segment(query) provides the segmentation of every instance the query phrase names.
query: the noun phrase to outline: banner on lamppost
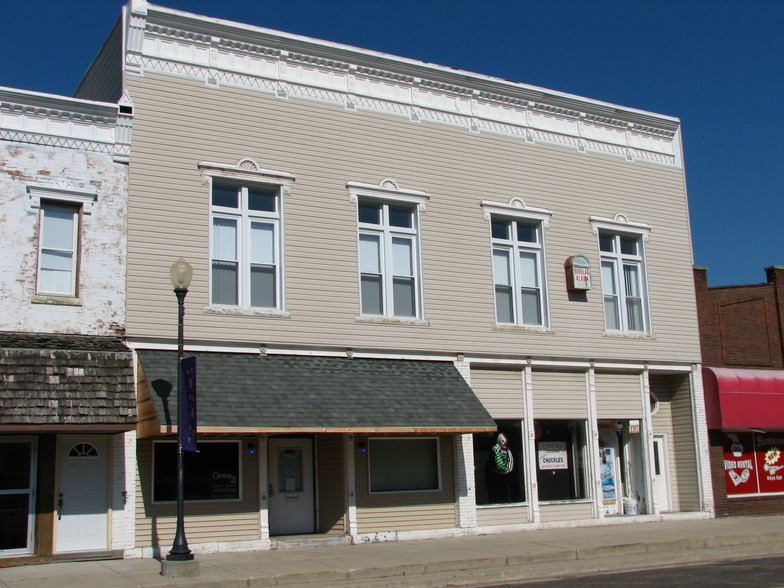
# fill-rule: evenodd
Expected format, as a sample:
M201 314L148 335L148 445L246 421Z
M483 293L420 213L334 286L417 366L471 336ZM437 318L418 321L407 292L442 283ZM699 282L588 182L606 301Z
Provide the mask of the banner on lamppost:
M197 395L196 372L196 356L181 359L182 396L181 400L183 404L180 411L182 421L179 425L182 431L182 435L180 437L183 451L197 452L196 436L197 430Z

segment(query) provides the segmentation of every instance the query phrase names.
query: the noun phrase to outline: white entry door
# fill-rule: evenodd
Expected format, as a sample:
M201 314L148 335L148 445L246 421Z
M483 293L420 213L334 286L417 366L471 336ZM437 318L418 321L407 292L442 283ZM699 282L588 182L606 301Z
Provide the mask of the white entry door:
M109 445L107 437L83 436L60 436L59 441L58 487L56 498L56 552L102 551L107 549L108 471L109 458L108 453Z
M313 439L281 438L271 438L269 442L269 525L271 535L309 534L315 532L315 511L313 469Z
M653 466L652 470L653 476L653 484L654 502L659 512L666 512L671 510L670 497L670 488L668 471L667 449L664 435L655 435L653 438Z

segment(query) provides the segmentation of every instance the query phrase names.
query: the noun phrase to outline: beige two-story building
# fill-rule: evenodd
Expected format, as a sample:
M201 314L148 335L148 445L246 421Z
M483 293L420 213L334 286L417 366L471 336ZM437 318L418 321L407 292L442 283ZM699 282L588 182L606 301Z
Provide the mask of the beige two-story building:
M162 8L135 0L127 7L76 95L111 102L127 91L135 118L129 175L127 337L136 354L140 426L137 431L136 546L129 556L168 550L174 531L174 455L177 307L168 267L181 256L193 266L193 277L185 303L185 352L197 358L199 454L186 456L186 532L195 551L266 548L301 534L356 542L439 536L673 516L709 517L712 509L688 212L679 119L343 45Z

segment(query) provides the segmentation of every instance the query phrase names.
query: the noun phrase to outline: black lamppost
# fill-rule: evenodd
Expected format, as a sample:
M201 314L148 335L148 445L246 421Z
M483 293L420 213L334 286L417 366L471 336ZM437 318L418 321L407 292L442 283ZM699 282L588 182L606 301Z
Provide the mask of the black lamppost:
M187 294L193 271L192 266L181 257L170 268L170 275L172 284L178 303L178 343L177 366L177 429L178 433L177 454L177 515L176 532L172 548L166 557L167 561L186 561L193 560L194 556L188 546L184 528L184 485L183 446L186 433L183 423L183 392L182 363L184 343L184 300Z

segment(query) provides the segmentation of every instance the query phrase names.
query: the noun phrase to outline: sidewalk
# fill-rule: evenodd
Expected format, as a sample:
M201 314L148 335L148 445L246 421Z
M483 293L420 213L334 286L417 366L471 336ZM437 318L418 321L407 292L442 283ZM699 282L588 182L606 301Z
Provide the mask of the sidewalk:
M376 588L403 586L485 586L506 581L565 577L602 571L645 568L696 562L784 554L784 515L700 520L679 520L551 529L444 539L279 550L256 552L196 555L200 568L200 576L192 579L171 579L160 576L160 562L152 559L136 559L59 563L0 568L0 588L127 588L177 586L216 588L282 586L336 587L341 586L372 586Z

